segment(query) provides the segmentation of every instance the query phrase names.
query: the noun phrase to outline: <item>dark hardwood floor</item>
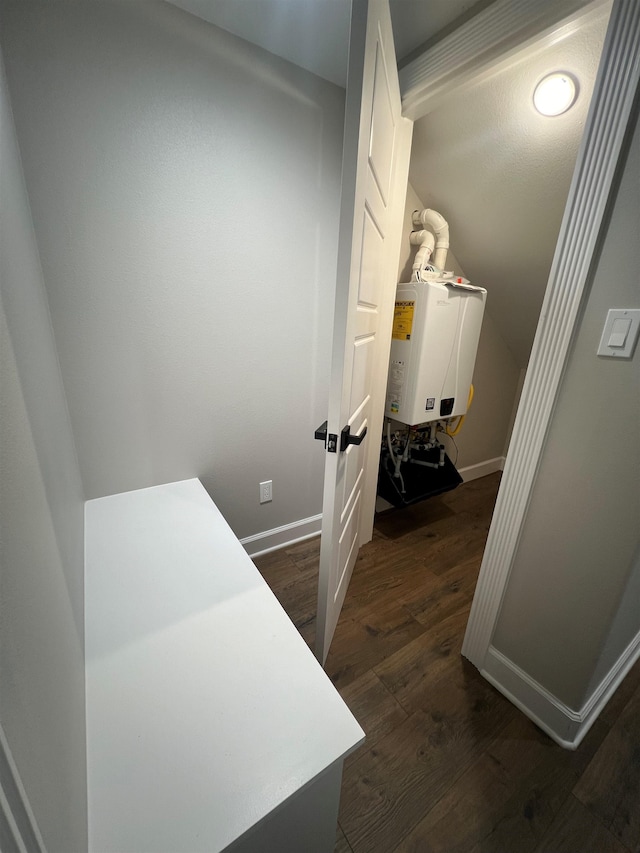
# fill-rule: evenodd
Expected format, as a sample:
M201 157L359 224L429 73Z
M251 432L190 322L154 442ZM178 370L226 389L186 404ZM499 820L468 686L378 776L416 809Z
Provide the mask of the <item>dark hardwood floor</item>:
M373 540L361 550L326 665L327 672L367 734L366 743L345 762L336 853L520 853L640 853L640 666L634 667L575 753L561 749L497 692L459 654L500 477L493 474L415 506L378 515ZM308 643L313 643L319 540L313 540L256 559L257 566Z

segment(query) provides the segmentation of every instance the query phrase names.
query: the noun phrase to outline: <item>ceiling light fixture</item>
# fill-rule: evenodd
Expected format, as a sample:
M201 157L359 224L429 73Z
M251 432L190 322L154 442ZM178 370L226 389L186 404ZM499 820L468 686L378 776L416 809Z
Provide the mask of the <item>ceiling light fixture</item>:
M539 113L545 116L557 116L567 111L576 100L578 92L577 82L572 76L564 72L554 72L544 77L537 85L534 91L533 98L534 106Z

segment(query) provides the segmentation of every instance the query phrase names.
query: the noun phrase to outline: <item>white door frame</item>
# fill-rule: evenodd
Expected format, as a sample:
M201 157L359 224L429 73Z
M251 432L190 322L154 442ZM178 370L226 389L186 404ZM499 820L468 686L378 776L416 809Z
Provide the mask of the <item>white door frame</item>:
M462 652L479 670L483 668L515 557L574 335L577 330L597 252L636 95L640 73L640 3L636 0L614 0L608 31L558 239L540 317L465 636ZM400 71L404 115L416 119L426 114L451 91L493 74L522 50L533 51L561 37L578 23L601 10L602 0L586 3L580 0L498 0Z

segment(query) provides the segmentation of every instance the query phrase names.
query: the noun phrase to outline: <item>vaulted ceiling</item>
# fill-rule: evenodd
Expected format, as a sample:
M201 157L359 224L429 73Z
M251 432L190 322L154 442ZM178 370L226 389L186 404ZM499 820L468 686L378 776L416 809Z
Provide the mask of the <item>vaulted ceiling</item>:
M450 223L451 245L467 276L488 289L488 308L520 367L527 363L584 125L610 8L606 5L553 45L532 51L489 78L456 91L432 113L415 123L409 180L424 204L440 211ZM340 85L345 85L350 1L342 0L173 0L174 4ZM397 52L401 65L415 54L491 4L492 0L390 0ZM536 82L551 70L569 71L579 80L580 94L575 106L563 116L545 119L534 111L531 93Z

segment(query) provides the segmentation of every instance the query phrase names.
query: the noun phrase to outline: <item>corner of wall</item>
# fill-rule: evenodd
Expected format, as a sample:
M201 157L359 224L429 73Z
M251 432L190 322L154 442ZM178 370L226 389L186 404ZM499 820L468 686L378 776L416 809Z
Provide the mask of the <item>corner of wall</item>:
M490 646L480 672L488 681L556 742L564 748L574 750L578 747L601 712L635 662L640 658L640 633L639 631L578 711L569 707L494 647Z

